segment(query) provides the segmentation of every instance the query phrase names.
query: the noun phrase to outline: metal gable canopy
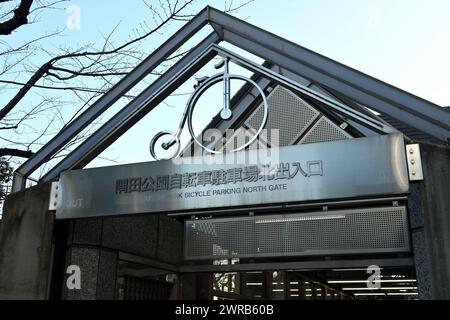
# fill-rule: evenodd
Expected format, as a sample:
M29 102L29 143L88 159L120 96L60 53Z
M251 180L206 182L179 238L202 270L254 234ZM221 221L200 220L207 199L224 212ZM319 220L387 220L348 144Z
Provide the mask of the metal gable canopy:
M14 172L13 191L24 189L26 178L51 157L113 104L201 29L209 23L215 31L203 40L172 67L68 155L40 180L47 181L55 178L64 170L83 167L175 90L182 83L193 75L216 55L222 48L215 46L221 41L225 41L262 58L267 61L276 61L277 66L294 75L300 75L330 91L338 92L348 98L389 116L423 132L441 141L448 142L450 135L450 114L437 105L346 66L211 7L207 6L134 69L123 78L84 112L61 131ZM354 111L362 120L377 123L358 111ZM270 75L276 78L278 74L274 73Z
M327 117L332 117L337 122L346 123L352 128L354 133L358 136L375 135L381 133L387 133L400 132L388 122L369 111L365 108L348 100L344 100L335 93L331 93L316 84L301 76L284 69L273 63L266 61L262 65L262 69L275 72L280 75L295 82L304 89L308 90L309 94L305 94L290 87L291 91L307 101L311 96L311 92L317 92L323 97L335 100L340 106L346 106L346 110L352 110L352 115L342 112L329 102L323 104L320 100L312 98L313 104L316 109ZM237 129L244 124L245 120L251 117L260 103L260 101L255 99L259 93L257 89L249 83L245 83L232 98L230 105L234 116L224 122L219 113L207 124L203 130L212 129L217 129L225 135L227 129ZM271 92L279 85L286 88L286 84L278 82L274 78L264 77L264 73L256 72L251 77L260 87L264 92ZM196 144L193 138L185 146L180 155L188 154ZM376 121L376 124L368 124L361 120L369 118ZM208 145L209 148L214 147L216 143L220 143L220 141L215 141Z

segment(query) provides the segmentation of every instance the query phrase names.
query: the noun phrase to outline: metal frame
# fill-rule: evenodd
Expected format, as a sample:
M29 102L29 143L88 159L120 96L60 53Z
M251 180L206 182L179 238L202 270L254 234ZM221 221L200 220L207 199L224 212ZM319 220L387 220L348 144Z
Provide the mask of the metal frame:
M255 101L258 91L250 85L244 84L235 95L232 100L231 106L233 111L234 116L226 122L222 120L219 116L214 117L211 121L204 130L213 128L225 134L227 129L235 129L245 121L246 115L251 115L258 105ZM335 94L331 94L322 88L299 75L295 74L272 63L265 61L262 66L273 71L273 72L304 86L310 89L314 87L313 91L317 91L323 95L342 103L346 106L351 106L351 108L369 116L386 125L387 131L394 132L399 132L398 130L378 117L374 114L354 103L348 99L344 100L340 98ZM364 136L370 136L379 134L378 131L362 125L346 116L331 112L327 112L326 115L331 115L343 122L348 122L352 128L359 132ZM264 91L271 92L270 89L274 89L274 82L258 73L254 73L252 77ZM195 143L191 140L184 148L181 154L188 154ZM326 112L324 108L325 104L315 104L320 107L320 112Z
M357 80L352 81L342 78L337 79L325 73L312 68L308 65L297 61L292 58L265 47L239 35L231 33L225 39L225 40L254 54L260 53L260 56L271 61L276 61L281 66L294 72L300 73L320 84L340 92L352 99L372 107L376 111L390 115L391 117L408 124L425 132L443 141L447 141L450 136L450 126L445 123L450 123L450 115L446 111L431 103L428 112L436 115L431 117L422 112L421 108L414 109L392 101L383 95L379 95L365 90L356 85ZM373 86L383 92L384 86ZM349 74L351 80L353 75ZM442 119L443 121L435 120Z
M209 12L210 22L223 40L239 47L269 61L276 61L278 65L291 71L302 75L309 79L339 92L382 113L386 113L394 117L444 141L450 137L450 114L437 105L374 78L321 55L280 37L212 8Z
M413 266L414 262L412 258L393 258L389 259L381 259L339 260L322 260L306 261L284 262L250 263L241 264L219 265L183 265L178 268L180 273L201 273L214 272L218 273L229 272L269 271L278 270L306 270L356 268L366 268L371 265L377 265L383 267L406 267Z
M188 101L177 129L173 132L166 130L158 132L152 139L150 143L150 153L155 160L166 160L178 157L181 147L180 138L183 130L186 123L192 139L202 148L209 153L214 154L222 153L222 151L216 151L203 144L196 136L193 129L192 120L193 114L196 104L205 91L219 82L223 82L223 97L224 103L220 115L223 121L231 118L233 113L230 108L231 101L230 94L230 79L237 79L249 83L257 89L259 94L263 99L264 111L263 120L258 130L250 140L241 146L230 151L234 152L242 150L252 143L259 135L263 129L266 123L268 115L268 103L263 89L259 87L257 83L250 78L245 77L238 74L229 74L229 58L225 57L220 63L215 66L216 68L224 67L224 71L217 74L206 79L198 80L195 91L191 96ZM158 139L167 134L173 138L169 141L161 144L162 148L168 150L171 146L176 145L175 150L169 157L159 157L156 155L155 148Z
M54 179L64 170L83 167L104 150L112 143L174 91L184 82L192 76L217 54L211 48L211 44L215 43L218 39L217 35L213 33L187 54L170 69L161 76L119 112L96 131L79 146L70 153L41 179L41 181L48 181Z
M114 141L173 91L174 87L180 84L213 57L213 52L199 60L192 67L192 60L203 49L214 43L224 40L269 61L276 61L278 66L291 72L302 76L329 89L339 92L351 99L429 134L447 143L450 136L450 114L439 106L390 85L323 56L231 16L211 7L206 7L126 76L122 79L83 113L67 126L14 172L13 191L24 189L26 178L51 157L161 63L208 23L212 26L215 32L204 40L183 59L161 77L96 132L47 174L41 181L53 180L61 171L85 165ZM360 118L361 113L357 112L357 120L365 119L373 124L379 122L367 116ZM173 74L179 74L180 70L186 71L173 82ZM382 123L381 131L390 128ZM128 120L121 124L124 119Z
M147 266L151 268L163 270L170 272L178 272L178 266L173 264L167 263L152 259L139 256L132 254L127 252L119 251L118 256L118 260L124 261Z
M301 84L291 80L269 69L257 64L215 44L218 39L217 35L213 33L190 52L127 105L116 115L108 121L88 138L83 143L70 153L41 179L41 181L49 181L56 178L62 171L75 168L81 168L92 160L113 142L175 90L178 86L189 78L216 55L226 58L240 66L293 90L301 93L323 103L334 110L380 133L391 133L396 131L387 125L328 97L316 92Z
M177 265L165 263L151 259L145 258L124 252L119 252L119 260L145 265L152 268L163 270L168 272L183 273L218 272L232 272L286 270L296 270L300 269L305 270L330 269L353 268L361 267L365 268L370 265L377 265L383 267L406 267L415 265L412 258L387 258L373 259L329 260L296 261L286 262L267 262L234 264L232 265Z
M215 47L219 55L221 55L229 57L231 61L247 69L260 74L285 87L291 89L315 100L323 103L338 113L343 114L352 119L380 133L392 133L398 131L381 121L379 121L361 112L355 110L327 96L317 92L301 84L275 72L267 68L265 68L228 50L216 45Z
M409 180L412 181L420 181L424 179L423 172L421 157L420 146L419 144L408 144L410 145L405 145L405 150L407 161L408 170L409 176Z
M345 208L349 206L365 205L363 206L372 205L384 205L395 202L404 201L408 200L406 196L393 196L395 197L374 198L347 200L302 203L277 205L261 206L255 206L235 208L222 208L211 210L191 211L179 213L169 213L168 216L176 218L180 217L182 218L189 217L208 217L212 214L219 216L224 216L250 214L248 213L257 214L272 213L284 209L291 210L295 209L300 210L308 210L312 209L316 210L325 208L329 209L334 208Z

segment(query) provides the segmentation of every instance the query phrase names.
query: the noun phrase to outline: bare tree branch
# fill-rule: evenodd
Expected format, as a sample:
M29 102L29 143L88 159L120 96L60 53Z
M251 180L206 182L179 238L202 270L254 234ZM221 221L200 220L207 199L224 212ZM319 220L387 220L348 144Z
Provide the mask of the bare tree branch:
M51 90L63 90L78 91L92 93L104 93L108 90L103 90L94 88L78 87L68 86L66 87L62 86L63 87L57 86L48 86L35 84L33 85L31 84L18 82L14 81L4 80L0 80L0 83L4 83L16 85L26 87L32 87ZM134 96L130 95L124 95L124 97L130 97L134 98ZM3 110L0 110L0 115L2 111ZM4 120L1 117L0 120Z
M119 72L102 73L92 72L89 74L82 72L86 67L81 67L80 71L71 71L73 76L66 77L62 77L50 71L53 70L59 71L55 65L56 63L66 59L73 59L85 57L100 57L115 54L128 47L148 37L157 32L172 20L174 20L180 12L188 6L193 0L185 2L182 6L178 7L175 11L168 13L164 20L153 29L152 29L143 35L135 38L117 47L107 50L105 49L108 41L107 37L103 50L95 51L72 52L55 57L51 59L40 67L30 78L19 91L0 111L0 121L22 100L32 87L36 86L37 82L45 76L52 76L59 80L67 80L80 75L100 76L107 75L122 75L125 73ZM67 73L68 69L63 70Z
M0 148L0 157L7 156L13 156L25 158L30 158L34 154L32 151L28 150L26 151L17 149L7 148Z
M8 35L18 28L28 23L28 17L33 0L21 0L19 5L13 12L13 17L10 19L0 24L0 35Z

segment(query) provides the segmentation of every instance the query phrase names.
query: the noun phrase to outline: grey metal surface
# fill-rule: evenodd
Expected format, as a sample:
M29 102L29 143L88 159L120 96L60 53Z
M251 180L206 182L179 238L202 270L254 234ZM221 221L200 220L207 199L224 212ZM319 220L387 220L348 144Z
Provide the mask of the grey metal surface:
M403 139L401 133L382 136L284 147L270 150L279 157L271 163L277 169L268 175L262 173L262 165L255 162L239 162L214 163L212 156L187 159L190 163L175 164L169 160L62 172L60 179L61 195L61 205L57 208L56 217L60 219L157 212L164 212L239 206L248 205L260 205L329 199L401 194L407 193L409 188ZM259 150L250 150L232 154L235 159L242 159L243 154L249 159L257 159ZM224 176L219 178L221 172Z
M405 146L406 150L406 155L408 168L409 178L410 181L420 181L424 179L423 173L421 156L420 149L420 145L418 144L410 144Z
M283 214L263 216L255 216L194 220L186 220L185 225L185 260L202 260L236 258L302 256L392 252L405 252L410 251L406 207L394 207L367 208L296 214Z
M234 117L227 121L222 121L218 114L204 129L217 129L224 133L226 129L233 128L238 128L243 119L247 119L252 113L253 108L256 107L254 98L257 94L257 90L244 85L233 98L232 106ZM266 61L262 66L271 70L299 84L312 89L329 98L348 105L357 110L363 112L371 117L377 118L373 113L348 99L344 102L326 91L316 84L314 84L302 77L278 66ZM344 115L334 112L333 111L333 115L348 123L362 133L362 136L373 136L378 134L367 126L363 126ZM264 90L268 90L272 89L270 80L266 78L262 78L258 73L254 73L254 79ZM188 152L192 149L193 141L185 147L183 153ZM400 132L391 126L392 132Z
M232 103L234 117L227 121L220 121L219 116L214 117L212 121L207 125L205 129L217 129L224 133L226 129L233 128L238 128L242 121L242 119L246 119L252 117L253 112L251 112L255 106L255 97L258 93L256 89L252 87L250 91L248 86L243 86L233 99L233 105ZM289 79L306 88L310 87L311 82L300 76L278 66L267 62L265 62L262 66L282 76L286 79ZM271 80L261 76L258 72L254 72L254 79L265 91L271 89ZM315 85L314 90L319 92L322 95L339 102L339 100ZM281 108L277 113L284 113L282 106L272 105L270 108L269 119L273 115L274 109ZM184 148L183 153L191 151L193 141ZM351 121L348 117L341 116L344 120ZM352 121L352 126L359 125L353 121ZM283 124L280 129L286 128L286 124ZM279 87L282 87L281 85L276 85L275 90ZM370 131L372 136L376 134L372 131ZM396 132L396 130L392 128L393 129L391 133ZM333 113L338 117L339 113ZM284 88L284 86L282 90L289 90ZM273 117L277 117L281 115L276 115ZM374 116L371 112L370 116ZM292 128L294 131L298 129ZM386 130L386 134L390 131Z
M234 133L229 139L227 136L227 139L223 146L219 146L217 143L217 150L224 152L228 152L237 146L242 145L244 141L248 140L256 135L256 130L252 128L248 129L244 127L241 127L233 131ZM270 147L270 136L271 134L269 130L266 135L259 136L256 140L249 144L249 148L253 148L266 149Z
M172 283L153 278L148 277L148 278L142 276L142 273L146 273L141 271L142 272L137 272L137 276L124 275L118 278L117 289L117 300L166 300L170 299L172 291L173 291L174 283Z
M22 189L25 182L22 176L27 177L44 162L46 161L102 113L140 81L187 41L191 37L207 24L207 19L208 7L206 7L173 35L157 49L117 83L105 94L98 99L94 104L63 129L28 160L19 167L16 171L18 173L15 177L14 186L14 192Z
M349 139L353 137L334 123L325 117L323 115L314 125L304 136L299 142L299 144L317 143L321 142L342 140Z
M268 99L270 110L266 126L267 130L275 129L279 129L279 146L283 146L292 145L316 118L320 116L320 113L303 100L288 90L280 86L276 86L274 90L269 94ZM249 127L255 130L259 127L262 121L263 110L261 104L250 117L246 120L245 124Z

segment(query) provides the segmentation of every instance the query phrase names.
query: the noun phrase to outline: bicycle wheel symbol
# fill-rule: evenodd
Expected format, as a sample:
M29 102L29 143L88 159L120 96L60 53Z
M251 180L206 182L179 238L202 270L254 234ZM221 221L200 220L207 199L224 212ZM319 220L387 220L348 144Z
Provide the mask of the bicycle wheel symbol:
M202 143L194 132L192 124L193 122L193 112L196 104L204 92L213 85L224 80L223 74L219 74L210 78L201 85L191 98L189 105L187 122L189 131L191 136L196 143L209 153L218 154L223 153L223 151L219 151L209 148ZM258 129L251 139L242 145L227 151L228 152L236 152L244 149L255 141L265 127L268 116L268 102L264 92L255 81L240 75L232 74L227 75L228 80L236 79L234 80L242 80L248 82L258 90L263 100L263 117L260 125ZM225 120L232 118L232 110L225 104L220 113L221 118ZM223 95L228 102L229 93Z
M262 98L263 106L263 116L260 127L249 141L242 145L225 152L236 152L244 149L255 141L265 127L268 116L268 102L265 93L257 83L251 79L237 74L229 74L229 70L228 65L230 61L226 58L214 67L216 68L225 67L224 72L215 75L209 78L205 77L197 79L198 83L194 92L188 101L178 128L176 132L166 131L162 131L156 134L152 139L150 143L150 152L153 158L157 160L167 160L178 156L181 149L180 136L187 119L188 130L193 140L206 151L213 154L220 154L224 151L217 151L207 147L198 139L194 132L192 124L193 122L193 112L197 103L202 95L211 87L219 82L223 82L223 106L220 115L223 120L227 120L232 118L233 113L230 107L230 80L241 80L249 83L258 90ZM175 145L174 151L169 156L163 157L156 156L155 148L158 140L162 137L168 135L173 136L170 141L161 144L161 147L166 150L170 149Z

